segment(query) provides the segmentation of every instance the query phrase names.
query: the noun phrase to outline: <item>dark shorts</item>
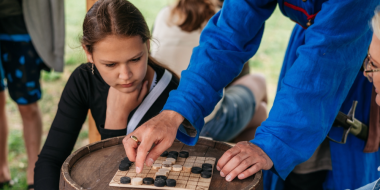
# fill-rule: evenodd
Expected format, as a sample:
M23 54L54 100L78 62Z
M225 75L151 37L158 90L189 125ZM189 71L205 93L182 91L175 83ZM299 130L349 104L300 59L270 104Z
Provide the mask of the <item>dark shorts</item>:
M37 53L28 34L17 34L13 35L5 34L0 34L0 57L1 55L0 64L0 91L4 91L7 86L11 98L18 104L23 105L33 103L37 101L41 98L41 89L39 80L40 78L40 71L46 67L42 60Z
M254 96L250 89L244 86L240 85L234 85L226 88L225 96L221 106L217 112L213 119L206 123L199 135L213 138L214 140L223 141L231 141L243 131L249 122L252 118L255 112L255 108L256 104Z

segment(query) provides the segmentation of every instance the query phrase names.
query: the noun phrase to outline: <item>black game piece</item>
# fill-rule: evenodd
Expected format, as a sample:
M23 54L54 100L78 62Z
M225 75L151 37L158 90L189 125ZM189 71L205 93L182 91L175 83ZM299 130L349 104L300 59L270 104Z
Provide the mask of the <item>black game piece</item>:
M129 170L130 165L125 163L121 163L119 166L119 170L121 171L125 171Z
M167 179L167 177L162 175L158 175L157 177L156 175L156 181L158 179L162 179L166 181Z
M165 185L166 180L165 182L165 180L160 178L156 178L155 182L154 180L154 185L157 187L164 187Z
M188 158L189 157L189 153L186 151L182 151L179 153L179 157L184 158Z
M202 169L208 168L212 168L212 164L207 163L203 163L202 165Z
M165 151L159 156L162 157L167 157L168 156L168 152L166 151Z
M202 171L206 172L210 172L211 173L212 172L212 168L202 168Z
M120 163L119 168L121 171L125 171L129 169L129 168L132 164L132 162L127 158L129 157L125 157Z
M204 178L210 178L211 176L211 172L204 171L202 172L201 173L201 177Z
M166 181L166 185L169 187L175 187L176 185L176 180L172 179L167 179Z
M133 163L127 158L129 157L125 157L121 162L122 163L126 163L131 165Z
M124 171L129 170L129 168L132 164L128 158L129 157L125 157L120 163L119 168L119 170Z
M127 157L123 159L120 163L122 163L132 165L133 161L132 163Z
M132 162L127 161L129 162L123 160L123 161L120 162L120 164L131 166L132 164Z
M180 154L176 151L171 151L167 154L170 154L178 156Z
M149 185L154 183L154 182L153 178L147 177L145 178L143 178L143 184L148 184Z
M172 158L177 159L177 156L173 154L170 154L166 157L168 158Z
M121 177L120 179L120 183L125 184L127 184L131 182L131 181L130 177Z
M191 172L192 173L196 174L200 174L202 172L202 168L198 167L192 167Z
M122 161L127 162L131 162L128 157L126 157L121 161L124 162Z

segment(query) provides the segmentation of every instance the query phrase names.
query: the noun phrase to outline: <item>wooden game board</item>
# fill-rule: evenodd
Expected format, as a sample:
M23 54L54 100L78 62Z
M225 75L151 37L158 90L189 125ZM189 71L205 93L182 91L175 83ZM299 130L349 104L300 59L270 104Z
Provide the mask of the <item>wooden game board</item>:
M211 178L203 178L198 174L194 174L190 172L186 172L183 170L179 172L171 171L169 172L168 179L176 179L176 187L170 187L166 186L162 187L157 187L153 185L148 185L142 184L142 185L120 184L120 178L126 176L130 177L132 179L135 177L143 178L148 177L154 178L155 174L158 171L151 168L153 167L144 166L143 170L140 174L136 174L135 165L134 163L128 171L122 171L118 170L113 178L109 184L109 186L122 187L138 188L155 189L160 189L183 190L193 189L202 190L208 190L210 185L213 173L212 173ZM212 157L202 157L190 156L187 158L182 158L178 157L175 164L178 165L191 164L195 167L202 167L202 163L207 163L212 164L212 169L214 169L216 158ZM155 162L155 164L160 164L167 159L164 157L159 157Z

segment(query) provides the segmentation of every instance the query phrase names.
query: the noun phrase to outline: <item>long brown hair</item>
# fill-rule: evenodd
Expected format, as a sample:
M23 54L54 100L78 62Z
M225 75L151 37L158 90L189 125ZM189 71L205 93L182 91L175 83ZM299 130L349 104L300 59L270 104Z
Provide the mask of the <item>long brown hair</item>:
M179 26L183 31L192 32L192 31L200 29L204 23L208 21L215 13L215 8L212 3L208 0L179 0L177 4L174 8L171 13L171 18L179 18L175 20L175 24Z
M93 53L94 44L100 41L109 35L114 35L124 37L129 37L140 36L143 43L145 43L152 38L149 29L145 20L141 13L133 4L126 0L98 0L89 10L86 15L83 24L83 35L81 39L81 44L86 48L89 53ZM180 78L175 73L166 66L165 66L154 59L149 55L148 58L148 65L155 67L160 67L169 70L176 78Z

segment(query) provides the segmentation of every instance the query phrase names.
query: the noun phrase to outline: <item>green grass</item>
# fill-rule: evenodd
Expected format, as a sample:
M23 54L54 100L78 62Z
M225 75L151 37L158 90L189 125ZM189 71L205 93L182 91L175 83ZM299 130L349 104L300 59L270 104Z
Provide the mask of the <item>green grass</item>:
M9 135L8 142L8 151L9 149L8 159L12 176L12 179L15 183L13 187L11 188L5 188L5 190L10 189L24 189L27 187L26 178L27 158L25 151L24 143L21 130L11 130Z
M51 72L52 73L43 72L41 79L43 92L43 96L39 103L43 116L43 143L48 132L57 110L57 106L63 89L70 74L80 63L84 63L86 59L80 45L79 40L82 29L82 24L86 11L86 4L85 0L65 0L65 7L66 36L65 57L65 70L63 73ZM278 8L266 23L266 27L260 48L255 56L250 60L251 72L263 73L267 78L269 109L272 105L277 85L277 81L288 40L294 23L282 16ZM8 98L6 108L10 130L8 141L9 151L8 158L10 165L12 178L16 183L12 189L26 189L26 177L27 157L25 151L22 135L22 122L16 104ZM159 11L174 0L132 0L130 1L138 7L145 17L149 27L152 27L155 17ZM87 123L85 123L74 149L76 149L88 143L87 137L88 133Z
M263 38L259 49L254 57L250 59L249 64L250 62L251 73L261 73L265 75L267 81L268 97L268 111L272 107L277 87L278 79L289 38L292 30L295 24L289 19L283 16L277 6L276 11L272 15L266 23Z

